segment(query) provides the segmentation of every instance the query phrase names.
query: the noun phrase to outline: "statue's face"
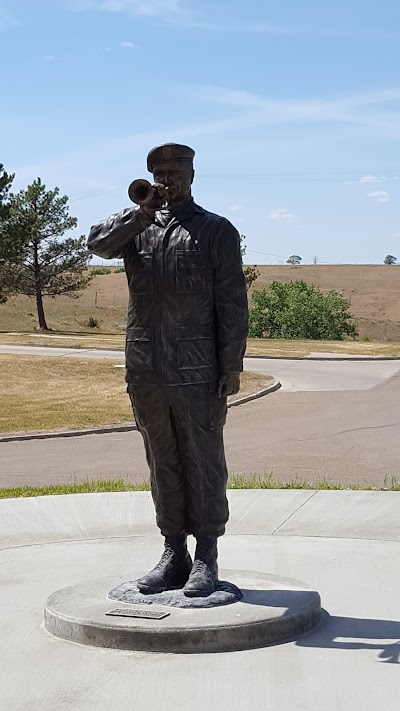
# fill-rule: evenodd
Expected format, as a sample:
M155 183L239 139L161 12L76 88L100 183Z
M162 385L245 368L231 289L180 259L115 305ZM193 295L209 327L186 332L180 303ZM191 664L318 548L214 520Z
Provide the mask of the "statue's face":
M168 188L168 204L174 204L180 202L190 195L192 182L194 177L194 173L192 161L170 161L157 164L154 168L153 173L155 183L159 183Z

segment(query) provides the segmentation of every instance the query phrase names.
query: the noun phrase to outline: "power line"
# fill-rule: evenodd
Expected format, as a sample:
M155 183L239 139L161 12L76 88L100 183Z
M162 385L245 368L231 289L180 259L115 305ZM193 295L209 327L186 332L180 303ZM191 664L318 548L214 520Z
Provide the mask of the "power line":
M246 248L246 254L248 252L256 254L261 254L259 255L274 257L280 259L287 259L287 255L282 255L272 254ZM335 264L335 263L319 260L318 259L318 264L322 264L329 265ZM306 258L302 258L302 261L310 262L311 263L313 262L313 258L310 259Z
M83 200L88 199L110 193L119 191L125 188L122 186L118 186L113 188L105 190L104 191L92 194L80 196L71 199L70 202L82 201Z
M223 174L197 174L197 178L233 180L252 180L282 182L310 182L323 183L328 182L346 183L351 182L366 186L382 182L386 179L393 179L400 178L400 167L396 169L370 171L369 176L375 178L370 173L385 173L385 177L378 177L371 183L362 182L358 174L356 178L353 171L336 171L321 173L293 173L290 175L284 173L264 174L253 174L247 173L233 174L229 173ZM70 200L70 202L82 201L114 192L118 192L126 189L126 186L119 185L103 191L86 195L79 196ZM334 177L339 175L348 176L346 177Z

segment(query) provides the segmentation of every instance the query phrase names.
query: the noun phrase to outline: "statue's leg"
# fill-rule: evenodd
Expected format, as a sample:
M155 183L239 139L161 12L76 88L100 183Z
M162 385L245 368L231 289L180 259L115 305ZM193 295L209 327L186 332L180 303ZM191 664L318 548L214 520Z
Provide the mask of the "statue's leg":
M181 458L186 494L188 528L197 539L197 544L194 564L187 584L183 590L187 596L206 596L213 592L218 579L217 552L217 539L224 534L229 514L226 492L227 474L223 440L223 427L226 419L227 403L226 398L218 398L216 393L206 384L181 387L177 389L177 402L174 409L178 446Z
M214 592L218 579L218 568L217 559L218 555L217 546L217 537L207 537L197 536L197 542L194 562L188 580L183 589L185 596L190 597L206 597Z
M144 441L147 461L150 469L151 492L155 506L157 523L165 539L164 552L159 562L147 575L137 581L139 589L145 593L152 593L183 586L187 580L192 566L192 562L186 546L187 531L186 496L179 453L177 446L175 429L168 397L167 389L160 387L140 387L129 385L128 390L132 404L136 421Z

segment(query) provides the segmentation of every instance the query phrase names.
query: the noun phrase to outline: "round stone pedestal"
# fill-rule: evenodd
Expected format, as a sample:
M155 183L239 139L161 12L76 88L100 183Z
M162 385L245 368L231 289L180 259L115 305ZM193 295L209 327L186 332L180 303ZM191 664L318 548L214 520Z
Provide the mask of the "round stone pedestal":
M96 580L58 590L49 597L45 604L44 619L46 629L53 634L64 639L89 645L117 649L176 653L199 653L232 651L263 647L293 640L317 626L321 618L321 601L318 592L301 582L251 571L221 571L221 577L239 588L242 594L241 599L235 603L208 607L177 607L153 602L150 596L144 596L147 601L130 604L109 599L110 590L115 588L118 581L111 579ZM162 613L166 615L162 619L106 615L116 608L123 614ZM121 589L122 581L117 587Z

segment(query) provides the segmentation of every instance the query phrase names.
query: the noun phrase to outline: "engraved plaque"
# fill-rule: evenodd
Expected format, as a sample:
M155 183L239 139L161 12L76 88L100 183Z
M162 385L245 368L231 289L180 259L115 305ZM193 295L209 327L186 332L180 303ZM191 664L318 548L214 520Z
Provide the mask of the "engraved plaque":
M160 620L170 615L170 612L159 611L144 609L132 609L116 608L104 614L111 616L118 616L139 618Z

